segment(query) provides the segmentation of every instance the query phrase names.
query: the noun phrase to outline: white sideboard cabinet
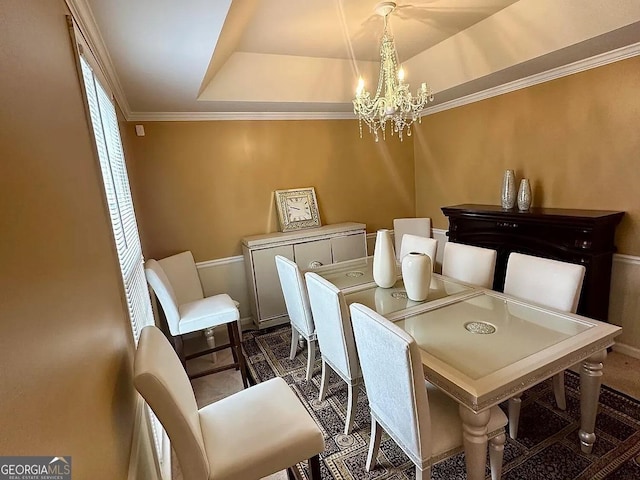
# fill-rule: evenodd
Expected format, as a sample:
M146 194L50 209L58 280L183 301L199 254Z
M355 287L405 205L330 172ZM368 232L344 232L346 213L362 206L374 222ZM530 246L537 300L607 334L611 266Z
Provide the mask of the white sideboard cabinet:
M324 265L367 256L366 239L366 224L349 222L284 233L280 232L246 237L242 239L242 244L252 313L255 326L260 329L288 322L287 312L274 259L276 255L281 255L296 262L303 271L309 270Z

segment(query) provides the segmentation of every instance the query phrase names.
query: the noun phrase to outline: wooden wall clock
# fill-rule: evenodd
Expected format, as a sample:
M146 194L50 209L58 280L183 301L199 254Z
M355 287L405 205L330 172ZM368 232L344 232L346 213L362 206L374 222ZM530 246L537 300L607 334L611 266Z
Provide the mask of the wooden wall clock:
M282 233L284 232L303 229L317 227L321 226L321 224L314 187L312 187L284 190L276 190L275 195L276 205Z

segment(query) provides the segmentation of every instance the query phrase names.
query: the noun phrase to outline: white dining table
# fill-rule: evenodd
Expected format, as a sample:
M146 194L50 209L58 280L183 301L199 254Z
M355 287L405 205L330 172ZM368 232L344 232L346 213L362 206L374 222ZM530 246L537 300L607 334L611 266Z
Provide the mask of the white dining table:
M378 287L373 281L371 265L373 260L369 257L324 267L315 271L342 290L347 304L360 303L374 309L413 336L420 349L425 377L459 403L459 412L463 425L463 438L467 475L470 480L479 480L485 477L488 425L490 408L576 364L580 364L580 399L581 421L579 440L583 453L590 453L596 440L595 425L600 389L607 349L614 344L614 338L621 333L621 328L615 325L547 308L493 291L471 286L434 273L429 294L425 302L413 302L407 298L400 274L395 285L388 289Z

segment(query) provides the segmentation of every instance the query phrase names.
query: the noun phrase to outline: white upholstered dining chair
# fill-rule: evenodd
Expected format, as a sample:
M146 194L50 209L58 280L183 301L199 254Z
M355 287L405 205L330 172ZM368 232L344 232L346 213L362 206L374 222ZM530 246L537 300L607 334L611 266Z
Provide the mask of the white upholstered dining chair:
M355 415L359 390L359 386L362 382L362 375L358 362L358 358L348 309L342 292L331 283L313 272L307 272L305 275L311 308L315 321L318 341L322 359L322 374L319 401L323 401L327 392L328 387L329 367L347 384L348 391L347 410L344 430L344 434L349 434L352 428Z
M452 242L445 242L442 267L442 274L466 283L486 288L492 288L493 284L497 254L496 250Z
M410 234L428 238L431 237L431 218L395 218L393 222L395 245L395 250L398 262L402 259L400 253L401 251L402 239L405 234Z
M306 381L312 378L315 361L316 329L309 303L305 282L298 265L294 262L280 255L275 255L276 266L291 326L291 338L290 357L292 361L296 356L299 338L303 337L307 345L307 358Z
M504 293L510 295L548 307L567 312L575 313L577 307L586 270L584 266L560 261L512 252L509 256L505 278ZM510 399L508 408L509 416L509 434L514 440L517 436L521 406L520 395ZM564 384L564 372L560 372L553 377L553 389L557 406L562 410L566 410L566 400Z
M429 256L431 261L432 269L433 270L435 266L438 243L436 239L419 236L411 234L404 234L398 259L401 261L408 253L413 252L423 253Z
M359 304L351 304L350 309L354 333L371 413L371 433L366 468L370 472L375 466L383 429L405 453L416 466L416 479L425 480L430 478L430 471L433 464L459 451L463 444L463 432L458 403L443 392L425 381L419 349L413 338L407 333L369 308ZM504 428L508 420L498 406L492 407L488 426L489 450L492 479L497 480L501 474L505 437Z
M184 480L255 480L282 470L309 458L310 479L320 480L319 453L324 450L323 434L296 395L282 378L277 377L246 389L199 409L189 379L166 338L156 326L147 326L142 331L134 360L134 385L161 422L168 435L179 462Z
M248 386L245 363L241 347L241 334L238 326L239 314L236 302L227 294L220 294L204 297L203 291L192 254L189 250L157 261L150 258L145 264L145 275L161 306L177 354L185 369L187 360L227 348L231 348L234 361L230 364L216 367L190 375L191 379L233 368L239 369L244 386ZM182 335L209 329L226 324L230 343L221 345L188 355L185 354Z

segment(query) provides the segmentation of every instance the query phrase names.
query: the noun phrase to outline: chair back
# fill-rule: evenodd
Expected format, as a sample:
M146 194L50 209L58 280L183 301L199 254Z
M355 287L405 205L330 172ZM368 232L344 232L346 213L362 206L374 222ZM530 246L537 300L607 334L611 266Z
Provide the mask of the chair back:
M185 479L209 479L209 469L196 400L187 375L175 352L162 332L156 326L147 326L142 330L134 361L134 385L162 424L168 435L178 458Z
M178 305L182 305L191 302L204 298L202 286L195 262L191 251L186 251L175 255L158 260L158 262L164 271L172 286Z
M412 460L416 465L424 465L424 459L431 458L431 418L421 359L417 345L411 336L374 311L363 305L355 303L350 306L352 323L367 395L372 415Z
M486 288L492 288L493 284L497 254L495 250L453 242L446 242L444 246L443 262L442 267L442 274L469 284L475 285Z
M438 243L436 239L419 236L411 234L405 234L402 241L399 260L401 261L408 253L413 252L423 253L429 256L431 261L432 269L433 270L436 261L437 245Z
M395 251L399 261L401 260L400 251L401 253L402 238L404 234L411 234L428 238L431 237L431 218L398 218L393 221L395 244ZM434 258L431 260L435 260L435 256Z
M178 307L179 307L173 287L163 269L157 261L153 259L148 259L145 264L145 274L147 281L153 290L161 305L164 312L171 335L175 336L179 335L179 326L180 316Z
M301 271L296 263L280 255L276 255L275 260L288 314L292 325L307 338L315 332L315 328L314 321L310 307L305 283Z
M566 312L576 312L586 269L581 265L564 262L512 252L508 258L505 280L504 293Z
M316 333L322 357L343 379L353 380L360 378L361 374L355 342L349 312L343 295L338 288L317 274L308 271L305 275L310 303L316 326Z

